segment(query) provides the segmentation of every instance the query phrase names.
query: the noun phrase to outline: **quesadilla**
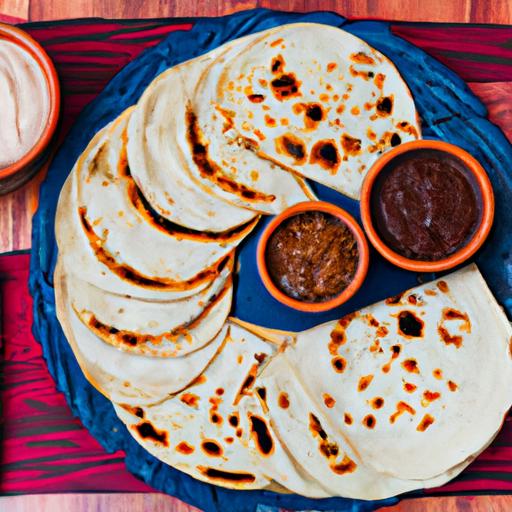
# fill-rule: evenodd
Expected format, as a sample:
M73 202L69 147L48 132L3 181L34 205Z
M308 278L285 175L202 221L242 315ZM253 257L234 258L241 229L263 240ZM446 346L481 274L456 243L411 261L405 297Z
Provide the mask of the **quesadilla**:
M512 382L511 348L512 328L487 287L476 266L472 265L440 280L426 284L342 318L299 334L295 345L284 352L283 357L295 375L295 380L316 406L319 420L326 425L367 465L380 473L403 479L422 481L440 475L481 451L496 434L511 404L510 389Z
M148 357L123 351L105 342L95 335L80 319L70 305L68 285L66 281L66 274L59 264L55 273L56 313L65 335L86 378L95 388L112 401L129 404L143 405L156 403L183 389L197 378L222 346L228 328L224 326L214 339L199 350L181 357Z
M259 159L234 144L219 158L214 159L209 156L210 150L222 136L220 132L204 138L194 120L196 116L195 109L199 104L192 105L191 101L196 83L201 77L206 66L212 59L209 54L170 69L151 84L137 105L137 111L129 127L128 154L131 172L150 202L165 216L167 211L170 219L190 225L193 220L195 229L216 231L224 230L247 220L250 213L276 214L296 203L313 199L314 195L302 179L275 166L262 165ZM209 115L222 117L222 113L216 111L207 103ZM187 209L192 207L195 219L186 220ZM205 193L213 196L203 204L203 197ZM191 203L185 202L190 193L195 197ZM179 190L183 197L176 197L175 190ZM214 55L223 52L221 48L214 51ZM241 172L250 166L248 173ZM247 210L238 211L236 206Z
M260 163L261 172L268 166L277 166L319 182L353 198L358 198L362 180L374 161L384 152L394 146L420 137L420 128L413 99L405 83L391 61L360 39L338 28L310 23L285 25L262 32L259 37L222 61L222 66L214 62L198 85L195 104L203 107L198 110L198 124L206 140L210 141L210 157L216 161L230 147L239 146L266 163ZM241 153L238 162L238 175L246 176L253 164L246 166ZM212 115L213 108L223 115Z

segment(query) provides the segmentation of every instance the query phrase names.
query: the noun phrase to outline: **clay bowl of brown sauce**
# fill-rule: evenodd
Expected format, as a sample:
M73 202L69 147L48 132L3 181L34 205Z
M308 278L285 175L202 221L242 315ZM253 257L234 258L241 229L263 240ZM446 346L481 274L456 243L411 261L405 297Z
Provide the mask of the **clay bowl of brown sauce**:
M432 272L446 270L459 265L475 254L487 237L492 226L494 214L494 195L488 176L478 161L461 148L441 141L431 140L418 140L401 145L385 154L373 165L366 177L362 187L360 204L362 221L369 240L379 253L392 263L404 269L421 272Z
M277 300L286 305L297 310L307 312L322 312L337 307L352 297L361 286L367 274L369 257L369 248L363 231L354 218L346 211L332 204L320 201L311 201L292 206L274 218L265 229L259 241L257 251L257 265L262 280L269 293Z

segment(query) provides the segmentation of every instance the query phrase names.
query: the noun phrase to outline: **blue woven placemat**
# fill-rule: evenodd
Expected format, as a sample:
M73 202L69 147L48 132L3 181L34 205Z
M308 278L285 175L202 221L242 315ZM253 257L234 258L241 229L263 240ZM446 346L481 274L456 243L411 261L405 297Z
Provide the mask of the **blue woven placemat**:
M55 315L53 272L57 254L54 232L54 218L59 192L75 161L95 132L136 101L153 78L168 67L206 52L229 40L285 23L298 22L316 22L341 27L365 40L393 60L412 91L422 120L423 136L442 139L461 146L472 154L484 165L493 183L496 196L496 222L490 237L476 260L493 291L510 315L512 311L512 256L512 218L509 214L508 202L512 197L512 181L507 169L512 157L512 148L500 130L487 121L485 108L457 76L422 51L392 34L386 22L349 22L340 16L329 13L294 14L258 9L220 18L196 19L192 31L173 33L156 47L147 50L120 72L97 98L83 111L51 165L47 178L41 188L39 208L33 220L33 232L30 287L34 300L34 335L41 343L51 372L60 390L64 392L73 411L108 451L125 450L128 469L154 487L207 511L251 511L277 507L300 509L365 511L392 503L397 499L374 502L341 499L311 500L299 496L260 491L236 492L201 483L162 463L143 450L131 437L115 415L110 403L85 380L63 335ZM322 314L301 314L280 305L269 296L261 284L255 268L255 248L259 232L267 222L262 222L258 230L242 245L239 255L242 270L238 279L233 313L240 318L271 327L300 330L333 318L416 284L419 276L392 266L373 252L370 272L364 286L354 299L337 310ZM313 185L320 198L340 205L358 217L358 203L324 187Z

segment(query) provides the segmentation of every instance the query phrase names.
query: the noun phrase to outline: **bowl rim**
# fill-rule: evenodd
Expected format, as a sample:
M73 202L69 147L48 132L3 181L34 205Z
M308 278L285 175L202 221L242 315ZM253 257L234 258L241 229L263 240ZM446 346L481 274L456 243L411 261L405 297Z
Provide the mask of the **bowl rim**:
M47 123L39 139L29 151L18 160L10 165L0 169L0 180L11 176L24 169L30 164L38 158L40 154L44 151L54 136L58 123L60 113L61 95L60 85L57 73L54 64L42 46L26 32L19 28L5 23L0 23L0 39L7 40L19 46L26 51L35 59L44 75L48 86L50 106L49 110Z
M481 164L470 154L460 147L441 140L427 139L421 139L404 143L383 154L372 166L364 179L361 191L360 205L361 217L366 234L374 248L386 259L398 267L417 272L434 272L447 270L459 265L475 254L482 245L487 237L493 224L494 214L494 195L491 183L487 174ZM448 257L435 261L414 260L406 257L396 252L382 240L374 226L371 211L371 196L373 187L380 172L397 156L420 149L432 149L447 153L460 159L472 174L479 189L482 203L482 213L480 222L469 242Z
M299 311L306 312L324 312L334 308L348 301L359 289L366 278L369 262L369 247L364 232L352 215L343 209L331 203L323 201L306 201L294 205L285 210L275 217L271 221L265 228L259 239L257 249L257 267L262 281L269 294L283 304ZM280 290L274 283L269 274L265 258L267 245L271 235L286 219L308 211L319 211L333 215L342 221L349 228L356 239L359 253L359 262L353 280L341 293L333 298L323 302L307 302L292 298Z

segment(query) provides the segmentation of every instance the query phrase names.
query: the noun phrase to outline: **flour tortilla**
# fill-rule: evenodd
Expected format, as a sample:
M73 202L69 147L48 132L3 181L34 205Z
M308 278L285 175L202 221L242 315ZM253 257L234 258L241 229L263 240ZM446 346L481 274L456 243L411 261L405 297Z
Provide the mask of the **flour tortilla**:
M189 286L183 286L181 290L173 287L157 287L150 285L141 285L137 282L124 278L113 271L99 260L86 236L78 215L76 166L68 177L60 193L55 220L55 233L63 265L66 271L76 275L81 279L109 292L146 299L165 300L179 300L198 293L210 286L222 271L221 269L202 280ZM234 254L224 267L232 268ZM144 251L145 247L138 247L137 251Z
M112 401L135 405L143 405L156 403L186 387L204 370L221 346L226 334L226 327L208 344L196 352L178 358L156 358L127 353L104 342L93 334L80 320L70 306L65 273L59 261L54 278L57 316L68 341L85 376L94 387Z
M214 159L223 153L225 147L242 138L251 140L249 152L258 157L321 183L353 198L358 198L363 178L375 160L394 145L420 137L420 129L413 99L405 83L391 61L360 39L338 28L310 23L285 25L260 33L260 37L219 66L211 65L209 76L204 77L198 88L197 103L205 108L200 109L200 124L206 139L212 141L211 153ZM215 134L223 132L224 120L221 115L212 120L211 108L231 113L230 130L224 130L224 139ZM238 161L238 175L244 175L250 172L241 156Z
M457 475L474 460L474 456L469 457L446 472L426 480L407 480L380 473L371 466L371 459L360 458L359 447L351 445L349 440L335 426L340 423L340 418L333 424L324 416L324 408L314 402L309 395L307 389L298 385L298 377L285 358L274 358L264 370L258 380L258 385L266 387L267 392L268 420L273 426L277 436L293 460L311 475L309 483L311 488L323 489L330 496L340 496L348 498L370 500L384 499L418 489L436 487L442 485ZM320 427L320 432L312 427L310 414L319 420L316 425ZM287 407L283 408L282 394L286 395ZM482 449L490 444L496 433L491 438Z
M142 197L129 173L126 157L126 128L132 109L123 113L87 148L78 161L77 170L77 192L78 208L85 208L88 221L95 232L104 240L103 247L119 261L134 268L143 275L156 276L175 281L179 283L190 279L228 255L254 226L254 222L238 236L228 241L219 241L205 234L197 232L193 235L170 226L163 225L159 217L151 215L144 206Z
M479 453L500 427L511 404L512 366L510 347L512 329L505 315L494 299L475 265L471 265L440 280L420 286L391 301L378 303L340 321L321 325L298 335L296 345L285 352L284 357L295 372L297 379L311 396L321 413L358 452L361 458L379 472L405 479L425 480L445 472L467 458ZM374 417L372 428L368 428L364 418L370 414ZM351 415L353 422L350 426L342 421L346 412ZM399 347L399 356L392 360L393 346ZM380 408L373 408L379 398L383 400ZM403 413L393 416L401 408Z
M164 215L190 226L194 221L196 229L219 231L246 221L256 212L266 214L277 214L292 205L315 197L303 180L275 166L261 165L260 159L234 145L224 154L210 163L218 180L210 175L203 175L193 156L196 146L189 138L188 114L200 107L198 102L191 103L196 83L202 76L206 65L212 61L212 57L233 46L240 49L245 43L245 39L231 43L207 55L172 68L156 79L148 88L137 105L137 111L129 127L128 156L133 175L152 204ZM222 136L220 131L205 139L198 135L205 147L206 154ZM186 207L194 206L194 218L185 219ZM204 106L211 115L218 115L209 104ZM174 196L176 188L184 195L179 198ZM210 200L203 203L204 194L210 194ZM250 167L248 174L242 173L246 166ZM194 198L192 202L187 201L190 193ZM248 192L241 191L242 186L248 188ZM255 197L250 196L254 191Z

